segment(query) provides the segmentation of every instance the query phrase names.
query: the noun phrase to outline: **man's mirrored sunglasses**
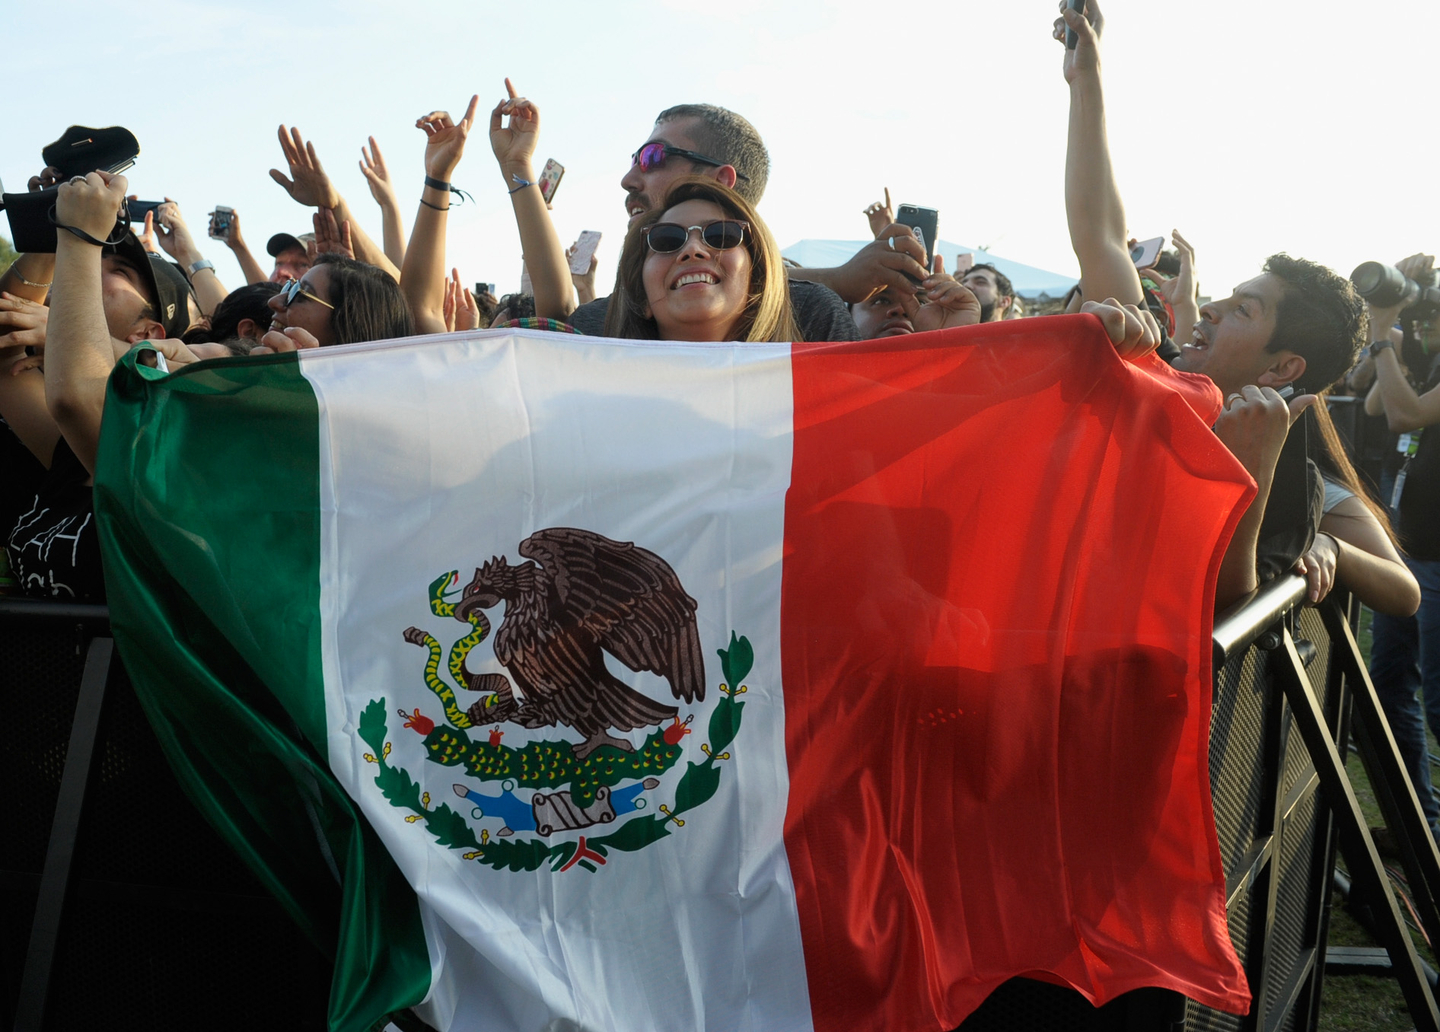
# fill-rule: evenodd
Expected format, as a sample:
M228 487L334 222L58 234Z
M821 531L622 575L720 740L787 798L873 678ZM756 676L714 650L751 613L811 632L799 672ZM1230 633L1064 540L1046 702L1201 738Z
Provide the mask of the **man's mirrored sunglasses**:
M697 163L718 167L730 164L689 150L674 147L660 142L652 142L645 145L632 155L632 165L638 165L644 171L650 171L663 167L668 156L681 157ZM748 181L748 177L737 170L737 178Z
M317 302L334 311L336 306L318 297L312 293L301 288L299 279L291 279L286 282L277 293L286 308L290 307L298 296L306 298Z
M717 220L706 224L687 227L674 223L657 223L647 231L646 238L649 249L657 253L673 253L683 248L691 233L698 231L705 246L713 250L727 250L739 246L744 242L745 234L749 227L747 222L736 220Z

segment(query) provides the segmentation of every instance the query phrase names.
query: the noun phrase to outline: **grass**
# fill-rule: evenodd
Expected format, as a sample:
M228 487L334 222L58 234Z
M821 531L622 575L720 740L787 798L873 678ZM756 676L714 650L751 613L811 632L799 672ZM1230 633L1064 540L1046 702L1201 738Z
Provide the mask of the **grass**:
M1407 1032L1415 1027L1406 1007L1398 982L1395 978L1366 975L1327 975L1323 982L1318 1028L1322 1032ZM1378 942L1350 915L1337 896L1331 918L1328 941L1331 946L1377 946ZM1352 752L1347 759L1347 772L1368 824L1374 827L1384 824L1368 778L1358 755ZM1366 609L1362 615L1358 642L1368 665L1371 643L1370 613ZM1412 930L1412 937L1422 958L1435 967L1437 959L1417 931ZM1432 737L1430 747L1433 753L1438 750Z

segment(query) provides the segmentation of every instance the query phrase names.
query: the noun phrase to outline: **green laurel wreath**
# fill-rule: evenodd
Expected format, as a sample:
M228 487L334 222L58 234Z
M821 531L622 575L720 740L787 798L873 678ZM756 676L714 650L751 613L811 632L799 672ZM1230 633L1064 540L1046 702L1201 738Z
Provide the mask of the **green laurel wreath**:
M386 699L372 700L361 714L358 735L374 752L364 754L364 759L380 768L374 782L392 806L412 811L407 823L423 822L438 844L448 848L469 850L463 857L499 870L532 871L549 861L554 871L566 866L578 849L578 842L546 843L538 838L516 841L478 839L463 815L444 803L431 807L431 799L405 769L387 764L392 745L388 740ZM729 649L717 649L726 681L718 687L723 697L713 710L708 726L708 741L700 746L707 757L703 763L690 762L675 791L674 806L659 806L660 813L631 818L609 835L587 839L586 848L604 858L612 850L626 852L638 850L671 834L671 826L684 827L681 815L707 802L717 791L721 776L720 763L731 757L727 750L738 734L745 704L737 699L748 690L738 683L753 669L754 653L749 640L732 632ZM577 865L594 873L596 866L583 859Z

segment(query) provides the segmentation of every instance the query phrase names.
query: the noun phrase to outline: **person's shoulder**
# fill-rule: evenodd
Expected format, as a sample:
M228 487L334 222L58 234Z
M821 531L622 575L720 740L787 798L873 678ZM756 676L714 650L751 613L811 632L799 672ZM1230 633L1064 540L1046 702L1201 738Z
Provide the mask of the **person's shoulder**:
M610 297L606 296L581 305L572 311L566 322L579 333L590 336L603 336Z
M792 279L789 283L791 305L797 325L806 341L849 341L858 339L858 332L848 306L830 287L812 281Z

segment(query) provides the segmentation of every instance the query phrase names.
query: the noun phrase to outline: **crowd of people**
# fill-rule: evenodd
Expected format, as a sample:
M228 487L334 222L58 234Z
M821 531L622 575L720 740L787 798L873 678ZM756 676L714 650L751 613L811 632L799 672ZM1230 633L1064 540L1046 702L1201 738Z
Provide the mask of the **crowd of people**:
M313 210L311 232L268 237L269 269L250 251L237 210L213 213L209 234L233 252L248 282L232 291L222 284L177 205L166 202L130 225L125 176L96 171L62 180L49 166L31 180L31 191L54 190L55 250L23 252L0 277L0 418L7 488L0 503L11 583L24 594L90 601L105 599L90 494L108 374L122 355L143 341L171 368L184 363L495 326L518 326L609 337L686 341L847 341L962 327L1026 316L1010 279L991 264L953 270L896 218L887 197L863 210L874 239L840 267L803 269L783 259L760 211L771 164L764 142L746 118L713 104L683 104L662 109L620 183L629 224L609 295L597 296L594 262L577 274L557 234L534 166L541 114L506 81L508 95L489 113L488 138L501 183L510 198L525 257L528 289L502 298L469 290L446 261L447 211L460 194L451 184L478 121L478 96L458 120L441 109L422 116L424 174L408 184L391 171L372 137L360 164L381 214L380 242L370 236L298 128L280 127L283 168L270 175L296 202ZM1095 313L1126 359L1157 352L1177 369L1210 377L1226 399L1213 431L1255 478L1259 491L1237 526L1215 588L1217 608L1233 602L1283 570L1300 570L1318 602L1338 580L1376 612L1374 678L1432 827L1440 834L1440 811L1431 792L1424 723L1440 731L1440 435L1424 431L1440 421L1439 317L1423 305L1364 300L1349 280L1313 262L1278 254L1226 298L1200 304L1195 252L1180 234L1155 264L1137 270L1109 154L1100 59L1101 14L1093 2L1085 15L1063 10L1053 35L1076 37L1061 63L1071 100L1064 184L1068 229L1082 274L1064 310ZM1339 390L1358 392L1395 434L1380 485L1363 482L1329 420L1325 396ZM1398 264L1395 275L1412 283L1434 282L1433 258L1419 254ZM407 239L399 197L418 192L416 214Z

